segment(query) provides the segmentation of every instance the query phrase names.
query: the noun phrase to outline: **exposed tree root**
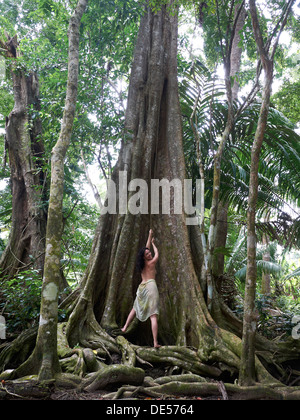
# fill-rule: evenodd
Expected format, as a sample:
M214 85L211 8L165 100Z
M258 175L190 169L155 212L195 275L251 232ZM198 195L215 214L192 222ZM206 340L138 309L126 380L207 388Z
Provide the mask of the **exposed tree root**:
M26 360L28 356L33 349L35 344L37 333L37 326L24 331L14 341L10 343L1 351L0 356L0 372L6 369L9 364L9 368L13 369L17 367Z
M192 383L188 383L181 381L171 381L164 384L154 384L151 386L143 386L136 387L130 386L122 386L117 392L111 393L106 395L105 399L113 399L128 398L140 396L150 396L156 398L163 396L171 398L177 396L189 396L208 397L215 396L221 399L250 400L296 400L300 399L300 387L292 389L287 387L271 387L262 385L258 385L250 387L241 387L237 385L219 382L205 382L197 381Z
M280 371L279 364L283 363L289 360L297 360L300 356L300 340L295 340L291 337L286 339L285 341L279 342L275 340L269 340L260 334L256 334L255 340L256 348L256 354L268 364L273 365L275 364ZM242 320L238 319L228 306L223 301L217 292L214 301L214 308L213 317L216 321L219 327L231 332L238 337L242 338L242 329L243 325Z
M91 392L100 389L105 389L108 385L115 384L122 384L122 383L138 385L143 383L145 373L143 369L137 368L131 366L121 365L110 365L95 373L89 376L83 381L82 386L85 391Z
M10 381L2 381L2 384L0 386L0 399L7 399L11 398L18 399L27 399L28 397L38 399L48 399L51 394L51 387L53 390L53 383L43 384L39 383L36 377L28 377L20 380Z
M100 390L114 390L105 397L113 399L133 397L142 398L146 396L157 398L163 396L171 398L176 396L213 397L225 399L300 399L300 387L292 386L288 387L277 381L270 382L270 376L266 378L265 384L263 375L259 375L260 384L250 387L241 387L232 383L224 383L222 379L225 374L228 381L230 372L232 382L238 376L233 364L219 363L221 349L214 349L205 361L204 355L199 350L182 346L163 346L158 349L138 346L131 343L123 336L108 339L104 332L105 344L100 342L100 334L96 340L94 328L91 340L84 340L84 344L92 344L92 348L79 345L71 348L67 339L65 322L58 325L58 351L60 366L63 373L55 377L55 381L45 382L38 382L36 375L15 380L16 372L20 371L19 363L25 360L29 357L33 347L36 335L36 330L29 330L7 346L0 354L0 360L1 370L8 369L0 374L0 379L4 381L0 387L0 399L11 398L35 398L48 399L54 388L72 388L79 392L91 393ZM230 340L231 334L224 332L222 336L225 344ZM298 379L293 370L293 383L298 386ZM235 343L231 343L228 351L235 352ZM152 374L155 370L160 372L159 378ZM222 359L227 359L224 353Z
M136 354L142 359L151 363L163 363L166 365L177 366L186 371L192 372L196 374L203 375L216 378L220 376L222 372L218 367L206 365L207 364L202 363L196 351L185 347L173 346L165 346L158 348L160 349L139 347L135 346Z

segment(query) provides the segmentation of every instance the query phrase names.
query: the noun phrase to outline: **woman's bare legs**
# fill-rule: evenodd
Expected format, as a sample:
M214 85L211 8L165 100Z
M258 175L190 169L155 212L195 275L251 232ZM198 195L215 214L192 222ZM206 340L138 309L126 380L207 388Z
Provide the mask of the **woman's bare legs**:
M157 338L158 332L158 328L157 315L155 314L150 317L151 322L151 326L154 344L154 347L157 348L161 347L158 343ZM134 308L133 307L131 311L129 314L125 324L123 328L121 328L122 332L124 332L125 333L128 327L135 317L136 316L136 312Z
M158 329L157 315L155 314L150 317L151 323L152 332L154 344L154 347L157 348L161 347L158 343L157 339Z
M125 333L128 327L135 317L136 316L136 312L134 308L132 308L131 312L129 314L125 324L123 328L121 328L122 332L124 332Z

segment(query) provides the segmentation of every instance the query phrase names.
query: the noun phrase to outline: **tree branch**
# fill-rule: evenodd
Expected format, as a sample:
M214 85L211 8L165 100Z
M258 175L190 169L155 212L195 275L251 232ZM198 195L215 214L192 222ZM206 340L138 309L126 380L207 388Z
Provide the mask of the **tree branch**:
M260 27L257 13L256 2L255 0L249 0L249 6L252 19L252 23L254 34L255 40L258 48L259 54L261 58L262 64L264 68L268 66L269 58L268 54L265 47Z

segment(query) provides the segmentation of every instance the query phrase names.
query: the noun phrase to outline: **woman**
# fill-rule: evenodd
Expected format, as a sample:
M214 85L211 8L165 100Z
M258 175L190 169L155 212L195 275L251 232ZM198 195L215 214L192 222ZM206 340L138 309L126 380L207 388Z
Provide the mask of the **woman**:
M158 329L158 322L157 320L159 312L159 295L155 279L156 269L155 267L159 257L159 254L154 242L153 232L150 228L148 239L145 247L140 250L138 256L137 267L141 274L142 280L138 288L133 307L122 330L125 333L132 320L136 317L142 322L146 321L150 316L153 339L155 348L159 348L160 346L157 339ZM151 243L154 251L154 256L152 256L150 249Z

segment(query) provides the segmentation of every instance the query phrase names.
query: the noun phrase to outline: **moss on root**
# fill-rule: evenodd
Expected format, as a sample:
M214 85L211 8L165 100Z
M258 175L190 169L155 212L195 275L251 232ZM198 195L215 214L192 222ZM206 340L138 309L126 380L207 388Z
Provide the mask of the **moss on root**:
M49 399L55 391L62 389L72 389L79 393L83 393L88 399L88 394L105 391L104 398L114 399L125 398L143 398L147 395L157 399L163 395L168 398L179 397L194 397L224 399L269 399L273 400L300 399L300 387L292 387L286 386L279 382L263 383L266 378L262 378L261 382L249 387L242 387L230 382L223 383L224 371L231 367L213 363L204 363L196 349L180 346L163 346L158 349L133 345L122 335L113 340L118 350L117 354L102 347L95 349L78 346L71 348L66 338L66 324L59 324L58 335L58 344L60 364L63 373L56 375L52 381L40 381L36 375L29 376L13 380L9 379L14 375L15 369L5 370L0 376L3 385L0 389L0 399L19 398ZM5 352L5 348L0 355L9 368L13 362L10 358L14 358L20 348L20 337L15 344L11 343ZM32 341L32 333L23 335L24 344L29 349L28 343ZM161 372L158 377L154 372Z

